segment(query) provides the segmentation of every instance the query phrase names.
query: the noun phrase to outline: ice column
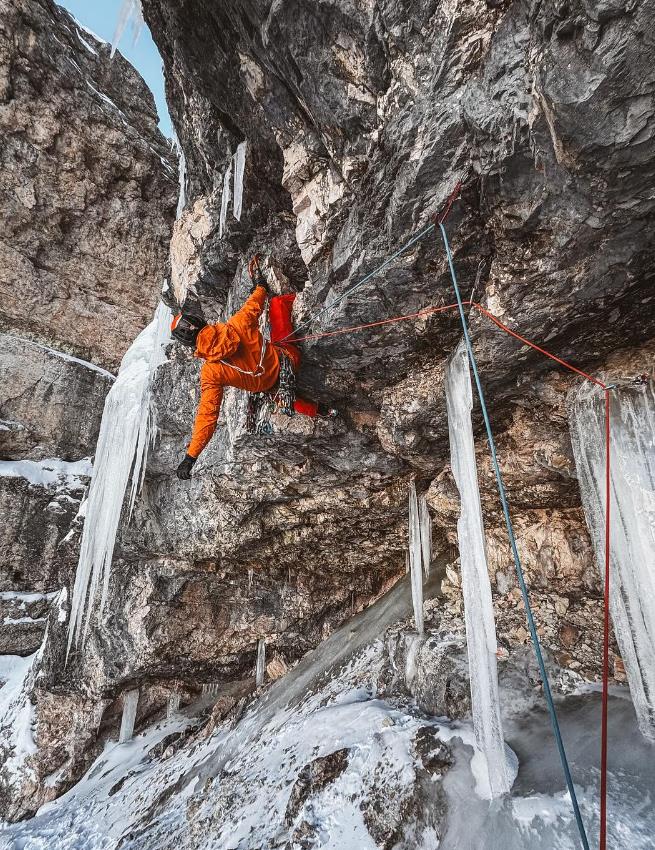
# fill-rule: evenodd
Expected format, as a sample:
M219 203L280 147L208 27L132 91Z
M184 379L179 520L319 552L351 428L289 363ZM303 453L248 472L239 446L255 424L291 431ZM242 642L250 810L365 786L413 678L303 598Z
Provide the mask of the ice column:
M426 495L423 493L419 499L419 515L420 531L423 567L426 578L429 577L432 554L432 523L428 508Z
M72 597L67 650L67 657L74 639L77 645L87 632L91 613L100 586L102 584L101 611L106 599L115 540L127 488L131 477L131 484L128 509L130 515L142 484L149 446L156 432L155 416L151 400L151 382L157 367L166 360L163 347L170 341L170 310L160 302L153 320L137 337L123 357L117 378L106 397L89 490L79 558Z
M133 38L133 45L137 42L144 25L144 21L141 3L141 0L124 0L119 12L116 27L112 41L111 52L112 59L128 25L132 22Z
M258 643L255 677L257 688L261 687L264 681L265 669L265 641L262 637Z
M424 631L423 608L422 563L423 552L422 547L420 516L415 481L411 480L409 490L409 561L414 615L416 630L420 635Z
M133 736L135 722L139 698L139 692L137 688L126 692L123 697L123 711L119 736L119 744L125 743L130 740Z
M178 692L169 695L167 707L167 719L172 717L179 712L181 700L181 694Z
M233 213L235 220L240 221L242 211L243 185L247 143L244 141L237 146L236 152L233 158L234 164L234 186Z
M458 523L458 533L474 728L477 747L485 757L491 797L496 797L508 791L511 786L506 758L499 704L496 656L497 646L491 590L487 565L484 530L478 483L471 417L472 403L472 389L466 348L463 342L457 348L448 365L446 376L446 389L452 470L460 495L460 517Z
M186 202L186 157L176 134L173 139L173 145L178 155L179 194L176 214L176 218L179 219L184 209Z
M228 167L224 176L219 223L219 237L222 237L225 230L228 206L230 199L230 188L231 168Z
M611 559L610 608L615 634L624 663L640 730L645 737L655 743L655 385L651 382L638 389L612 390L610 427L611 509ZM589 383L571 393L569 404L571 435L584 510L602 578L605 564L605 404L604 393Z

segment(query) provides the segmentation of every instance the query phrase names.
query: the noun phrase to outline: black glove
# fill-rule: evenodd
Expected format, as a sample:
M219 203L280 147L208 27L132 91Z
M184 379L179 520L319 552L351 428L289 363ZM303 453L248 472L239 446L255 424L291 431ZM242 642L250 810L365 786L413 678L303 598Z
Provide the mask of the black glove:
M251 294L253 293L258 286L262 286L269 294L269 288L268 283L259 265L259 255L255 255L250 261L248 267L249 275L253 283Z
M177 468L176 474L179 480L190 480L191 476L191 471L196 461L196 459L187 454Z

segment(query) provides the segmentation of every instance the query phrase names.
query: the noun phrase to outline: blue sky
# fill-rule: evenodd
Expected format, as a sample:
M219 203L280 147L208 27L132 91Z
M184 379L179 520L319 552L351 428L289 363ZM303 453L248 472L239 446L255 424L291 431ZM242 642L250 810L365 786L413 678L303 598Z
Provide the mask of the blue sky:
M160 128L166 136L172 136L172 128L164 93L164 82L161 58L146 25L143 29L136 45L132 44L132 29L129 25L122 38L118 48L125 57L139 72L154 94L160 120ZM71 12L79 22L110 43L115 33L119 12L124 0L60 0L60 4Z

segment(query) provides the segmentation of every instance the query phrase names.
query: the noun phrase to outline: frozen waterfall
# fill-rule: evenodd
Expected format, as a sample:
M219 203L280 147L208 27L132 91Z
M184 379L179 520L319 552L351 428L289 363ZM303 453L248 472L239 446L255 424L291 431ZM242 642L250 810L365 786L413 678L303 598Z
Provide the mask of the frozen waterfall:
M236 152L233 158L234 164L234 186L233 209L233 215L236 220L240 221L242 212L243 190L243 185L247 143L244 141L237 146Z
M499 704L496 657L497 646L491 590L487 564L484 530L479 491L471 417L472 403L472 389L466 345L462 341L447 366L446 388L452 471L459 490L461 503L458 534L468 653L473 718L476 743L481 753L485 756L490 796L495 797L509 791L511 785L503 736Z
M265 670L265 642L264 638L261 638L258 643L255 676L256 688L261 687L264 682Z
M423 585L422 578L423 538L421 524L421 514L417 497L415 480L411 479L409 490L409 568L411 580L412 597L415 623L416 629L419 634L423 634L424 630L423 605Z
M612 390L610 413L611 517L611 552L610 609L617 641L625 666L640 730L645 737L655 743L655 386L651 381L640 389ZM571 434L584 511L601 573L604 578L605 543L605 393L586 383L571 394L569 408Z
M150 393L152 378L158 366L165 361L164 347L170 340L170 310L160 302L153 320L137 337L123 357L117 378L107 395L97 444L92 477L90 484L79 558L73 591L68 635L67 658L74 639L77 645L87 632L91 613L99 588L102 583L101 611L105 602L116 535L127 488L131 477L131 484L128 508L130 516L143 480L148 450L156 429Z

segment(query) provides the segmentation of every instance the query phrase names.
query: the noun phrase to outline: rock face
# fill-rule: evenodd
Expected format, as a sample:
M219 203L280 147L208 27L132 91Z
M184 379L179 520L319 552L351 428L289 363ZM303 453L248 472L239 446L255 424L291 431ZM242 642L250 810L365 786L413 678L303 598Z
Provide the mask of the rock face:
M49 0L2 0L0 7L0 166L3 201L0 222L0 316L4 329L63 350L113 370L133 338L151 318L157 290L155 284L165 267L171 215L177 182L168 144L158 131L156 110L148 87L119 54L110 62L108 47L77 26L66 12Z
M652 371L655 328L650 278L653 258L653 46L647 35L655 4L497 2L264 3L143 0L144 13L163 56L171 109L186 161L186 207L174 226L172 288L210 320L220 320L241 304L248 290L246 259L256 251L265 254L274 291L295 292L298 323L334 303L311 327L312 332L358 325L453 302L453 288L438 232L431 233L350 298L336 299L429 223L461 178L462 188L447 223L463 297L480 303L510 328L584 370L622 382ZM74 778L99 740L118 734L120 694L140 683L145 707L136 721L163 707L167 692L250 678L259 638L287 666L392 585L405 569L407 482L415 475L433 514L435 563L446 570L444 617L462 621L456 545L457 495L449 464L444 379L446 360L462 335L456 314L448 312L305 342L300 390L340 409L337 421L276 420L272 437L245 434L243 394L227 391L218 431L187 484L171 475L186 446L198 393L198 362L179 349L159 371L154 392L160 433L135 515L120 531L106 611L94 614L89 642L64 671L65 624L53 622L39 686L46 695L57 686L85 707L94 699L108 710L87 738L89 750L69 758L60 789ZM599 671L602 602L599 577L581 509L568 431L566 396L579 378L503 332L478 310L470 310L470 323L538 626L545 645L565 668L594 679ZM478 466L500 643L506 653L523 657L528 637L478 409L474 410ZM423 653L457 684L455 696L425 675L411 693L423 710L464 713L460 637L450 653L427 645ZM241 220L226 195L237 145L247 144ZM193 829L203 834L204 812L193 814Z
M0 643L0 654L15 658L9 667L28 670L29 658L41 646L49 619L59 624L77 561L79 536L84 510L79 510L88 481L105 398L126 347L149 320L168 265L168 247L177 194L176 164L168 143L159 132L153 99L142 79L119 54L111 61L109 47L78 26L66 12L49 0L0 0L0 323ZM53 756L46 748L65 726L83 752L90 731L94 742L102 713L95 698L88 705L61 692L18 699L16 711L34 719L33 734L41 756L35 774L21 760L32 753L2 734L0 792L3 816L20 817L47 797L40 780L72 756L56 744ZM23 728L7 708L10 675L1 711L3 728ZM28 675L31 689L37 669Z

